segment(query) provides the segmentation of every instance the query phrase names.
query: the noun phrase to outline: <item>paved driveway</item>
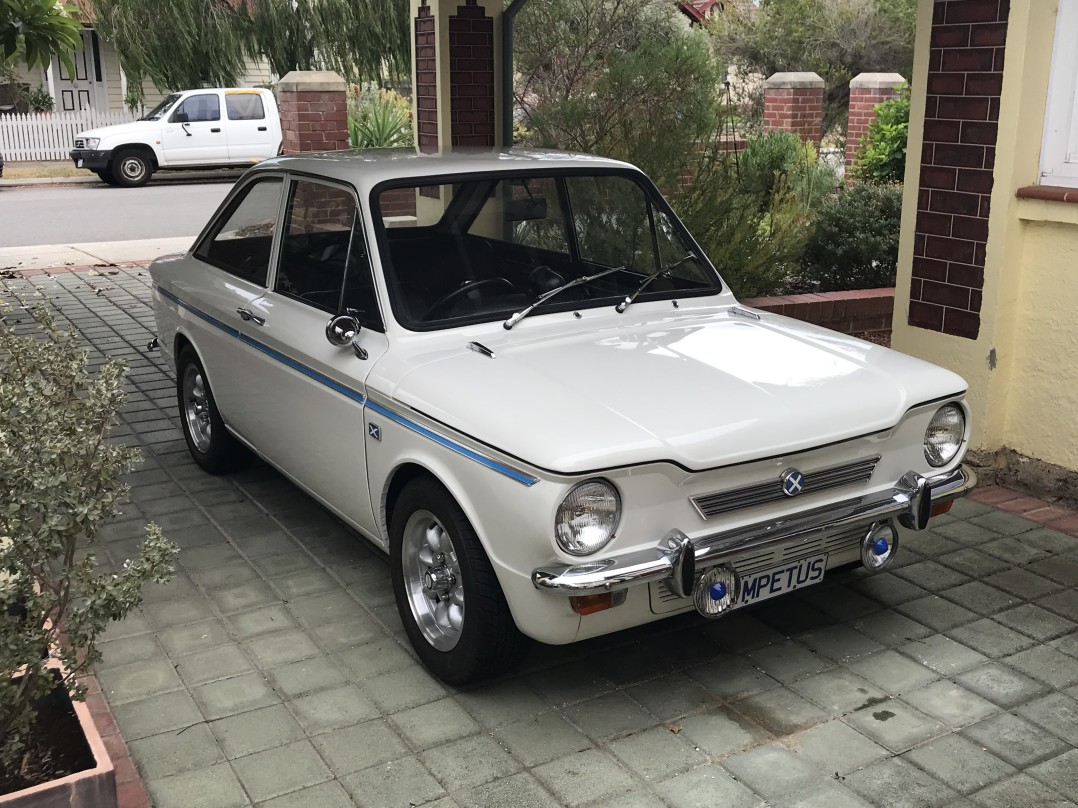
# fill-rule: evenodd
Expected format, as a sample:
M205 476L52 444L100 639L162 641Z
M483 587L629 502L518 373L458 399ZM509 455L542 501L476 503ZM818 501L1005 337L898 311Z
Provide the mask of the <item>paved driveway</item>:
M519 673L464 691L442 685L415 663L396 614L385 560L278 474L260 463L232 477L208 477L189 460L178 426L172 386L157 357L144 352L152 326L146 271L137 268L6 280L6 299L41 292L84 336L94 355L124 356L131 364L130 395L118 434L145 447L145 463L131 477L131 505L101 536L101 554L117 565L134 551L146 521L154 518L182 549L174 583L149 590L142 611L109 631L98 677L156 808L291 806L711 806L1063 806L1078 802L1078 516L996 488L979 495L1004 509L966 500L905 543L894 573L836 575L802 594L712 623L690 615L571 647L536 646Z

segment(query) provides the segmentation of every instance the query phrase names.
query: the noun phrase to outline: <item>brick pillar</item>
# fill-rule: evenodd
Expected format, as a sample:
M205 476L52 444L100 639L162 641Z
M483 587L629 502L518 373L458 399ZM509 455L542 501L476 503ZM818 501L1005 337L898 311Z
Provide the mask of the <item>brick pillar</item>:
M781 130L797 133L803 140L811 142L819 148L822 133L823 79L813 72L783 72L774 74L764 82L764 131Z
M894 98L906 80L898 73L861 73L850 81L850 90L845 162L847 168L853 165L871 124L876 118L875 106Z
M337 73L321 71L291 71L278 82L277 93L283 136L282 150L286 154L316 151L330 151L348 148L347 115L347 83Z
M500 148L500 77L502 0L411 0L413 47L413 109L416 122L416 147L423 152L435 152L456 147Z
M973 340L979 335L990 198L992 190L1009 5L992 0L966 0L960 3L938 3L934 6L927 77L926 98L908 324Z

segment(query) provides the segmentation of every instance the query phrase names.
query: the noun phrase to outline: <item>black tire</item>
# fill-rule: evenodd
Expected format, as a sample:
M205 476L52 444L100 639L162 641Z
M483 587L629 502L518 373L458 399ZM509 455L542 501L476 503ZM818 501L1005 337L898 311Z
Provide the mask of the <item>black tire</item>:
M140 149L124 149L113 155L109 166L115 184L124 187L137 187L145 185L149 180L153 172L152 160Z
M117 185L116 181L112 175L110 166L110 168L105 169L94 172L102 182L113 187Z
M447 490L432 478L422 477L408 483L394 506L390 524L391 540L391 567L394 592L399 613L410 641L423 664L436 676L447 683L459 685L486 679L508 670L520 661L531 642L517 628L491 564L475 532L463 511ZM426 588L417 588L416 565L424 562L407 550L416 542L410 535L428 521L443 529L442 540L448 535L452 561L439 562L438 568L451 567L455 575L450 576L460 587L462 624L453 637L452 627L443 633L436 624L431 625L436 601ZM444 646L452 642L451 647L436 648L432 635ZM426 630L419 625L424 617L428 621ZM447 592L443 597L447 600L454 596Z
M177 376L176 380L177 400L182 431L192 457L199 466L209 473L220 474L232 471L241 466L247 457L246 450L227 430L218 410L201 362L193 348L187 346L180 350L177 360Z

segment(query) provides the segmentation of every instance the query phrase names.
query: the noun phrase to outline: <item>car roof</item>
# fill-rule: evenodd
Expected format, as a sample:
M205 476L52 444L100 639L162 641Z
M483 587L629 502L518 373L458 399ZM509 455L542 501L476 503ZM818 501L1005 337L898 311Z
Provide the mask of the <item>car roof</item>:
M313 153L273 158L259 163L253 170L257 172L283 169L352 183L363 194L369 193L374 186L386 181L445 175L554 169L574 169L637 170L628 163L592 155L552 150L528 149L511 149L496 151L457 151L441 154L419 153L409 148L393 149L368 149Z

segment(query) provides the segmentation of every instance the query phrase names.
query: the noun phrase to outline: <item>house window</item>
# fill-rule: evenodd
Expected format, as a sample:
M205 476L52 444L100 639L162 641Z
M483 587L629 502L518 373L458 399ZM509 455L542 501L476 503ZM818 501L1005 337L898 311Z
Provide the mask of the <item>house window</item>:
M1060 0L1058 13L1048 94L1044 136L1042 145L1040 182L1044 184L1078 187L1078 48L1073 47L1078 38L1078 0Z

